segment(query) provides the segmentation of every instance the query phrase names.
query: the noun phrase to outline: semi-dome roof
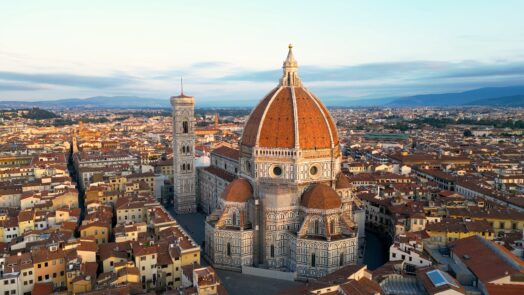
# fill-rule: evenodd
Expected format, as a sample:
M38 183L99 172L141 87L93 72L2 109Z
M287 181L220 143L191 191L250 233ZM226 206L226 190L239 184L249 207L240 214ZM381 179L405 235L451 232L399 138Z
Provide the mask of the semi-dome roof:
M352 185L348 176L347 177L344 173L340 173L340 174L336 182L335 187L337 189L345 189L352 188Z
M222 200L230 202L238 202L240 203L248 201L253 195L253 189L249 181L243 178L239 178L232 181L224 190L222 194Z
M241 141L242 145L253 147L274 148L290 148L313 149L333 148L339 144L339 140L336 127L327 109L316 96L303 87L297 72L298 66L293 56L292 48L290 45L288 56L283 66L284 72L279 85L263 98L252 112L246 124Z
M316 183L308 190L303 194L301 202L301 206L311 209L335 209L340 208L341 204L342 204L339 196L334 189L331 188L331 187L321 183Z

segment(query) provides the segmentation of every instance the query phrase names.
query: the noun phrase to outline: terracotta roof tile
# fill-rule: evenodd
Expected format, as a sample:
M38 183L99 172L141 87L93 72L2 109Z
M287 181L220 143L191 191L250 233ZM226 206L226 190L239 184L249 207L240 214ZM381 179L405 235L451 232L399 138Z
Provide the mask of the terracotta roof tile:
M345 189L352 188L352 185L350 180L349 177L342 173L341 172L336 182L336 186L335 184L336 189Z
M330 187L324 184L318 183L315 184L303 194L301 204L303 206L310 209L333 209L340 208L341 202L339 195Z
M250 199L253 195L253 189L251 185L248 180L241 178L236 179L227 186L222 194L222 198L226 201L231 202L245 202Z
M335 128L332 132L329 122L332 120L328 112L324 112L321 107L322 103L316 100L304 89L300 87L294 87L295 91L298 117L299 143L301 148L306 149L312 149L331 148L331 136L338 145L338 136Z
M231 182L235 179L235 175L227 171L217 167L213 166L209 166L204 168L205 171L210 173L225 180L229 182Z
M259 147L271 148L294 148L295 144L296 136L298 136L298 142L301 149L317 149L330 148L339 144L339 140L336 127L327 109L318 98L311 94L304 87L288 87L280 86L269 93L255 108L252 113L246 124L241 142L241 144L248 146L253 146L257 145L257 138ZM298 127L298 134L295 134L295 122Z
M231 148L226 146L220 146L212 151L211 153L214 154L224 157L229 158L234 160L238 160L239 158L239 153L240 153L238 149Z
M492 242L484 240L481 237L473 236L452 242L451 247L453 254L460 258L463 262L473 273L481 281L485 283L510 275L518 273L522 273L522 271L517 269L506 261L508 259L514 259L514 256L507 255L507 253L497 253L490 248L487 244ZM501 257L503 254L505 258Z
M281 148L293 148L295 145L295 136L293 102L290 88L282 88L272 100L267 108L258 137L260 147Z
M253 146L256 144L256 140L258 135L258 128L261 123L262 118L265 110L269 102L272 98L275 93L279 88L275 88L269 92L255 108L252 112L245 126L243 133L241 143L248 146Z

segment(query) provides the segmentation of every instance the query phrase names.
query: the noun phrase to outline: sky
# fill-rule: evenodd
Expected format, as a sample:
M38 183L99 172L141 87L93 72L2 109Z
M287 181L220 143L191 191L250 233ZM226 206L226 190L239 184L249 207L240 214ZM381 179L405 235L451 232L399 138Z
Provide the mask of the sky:
M461 0L417 1L347 1L174 1L117 1L53 1L14 1L0 0L0 100L40 100L124 95L163 99L179 93L180 76L184 78L184 92L196 96L197 105L254 105L278 83L288 44L292 42L303 83L329 105L341 105L348 101L420 94L454 92L493 86L524 85L524 1Z

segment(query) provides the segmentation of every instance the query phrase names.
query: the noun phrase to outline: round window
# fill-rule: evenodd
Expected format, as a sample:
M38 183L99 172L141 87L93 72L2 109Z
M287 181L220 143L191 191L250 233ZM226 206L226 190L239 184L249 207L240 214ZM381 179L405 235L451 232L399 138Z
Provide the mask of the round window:
M312 175L316 175L318 173L318 169L317 166L312 166L310 169L310 174Z
M273 169L273 173L275 176L279 176L282 175L282 168L279 166L275 166Z

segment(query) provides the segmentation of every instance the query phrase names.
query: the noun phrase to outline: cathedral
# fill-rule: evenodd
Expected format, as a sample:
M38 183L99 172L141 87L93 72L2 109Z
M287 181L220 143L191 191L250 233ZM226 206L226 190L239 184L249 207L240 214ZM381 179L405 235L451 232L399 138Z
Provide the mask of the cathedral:
M287 57L283 64L283 73L278 85L267 94L252 111L243 131L238 151L228 148L211 155L211 166L198 171L199 206L209 214L205 226L205 256L218 268L241 271L246 266L295 273L295 278L311 278L324 276L346 265L358 263L364 227L364 212L353 201L352 187L347 177L341 171L341 151L336 126L328 110L317 96L304 87L298 73L298 65L290 45Z

